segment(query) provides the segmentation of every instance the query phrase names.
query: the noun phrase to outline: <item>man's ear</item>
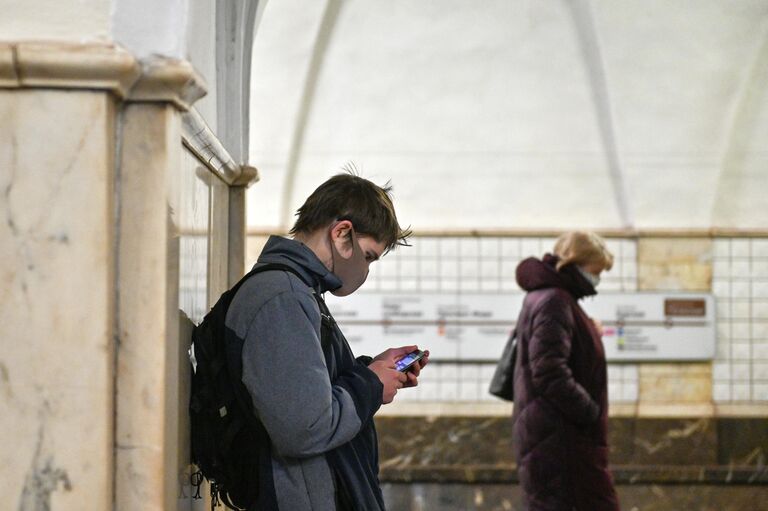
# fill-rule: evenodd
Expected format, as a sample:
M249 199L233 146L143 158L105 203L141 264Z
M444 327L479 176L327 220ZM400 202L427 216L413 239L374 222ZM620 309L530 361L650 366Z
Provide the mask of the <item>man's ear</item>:
M353 254L353 245L351 236L354 234L353 224L348 220L343 220L334 224L331 229L331 239L340 255L345 259L349 259Z

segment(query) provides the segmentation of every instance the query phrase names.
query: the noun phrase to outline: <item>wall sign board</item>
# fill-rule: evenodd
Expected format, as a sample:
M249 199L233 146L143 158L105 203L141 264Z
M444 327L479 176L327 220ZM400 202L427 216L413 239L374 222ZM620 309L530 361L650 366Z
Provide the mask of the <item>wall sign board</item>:
M524 295L520 293L467 293L457 294L365 292L342 298L326 295L328 305L356 355L375 355L389 347L414 344L430 351L432 360L451 361L496 361L517 319ZM714 299L710 294L645 292L627 293L606 293L583 299L581 304L587 314L600 320L604 327L603 341L608 361L683 360L709 360L715 355L715 328Z
M583 307L590 316L599 318L604 324L603 342L608 360L617 361L668 360L708 360L714 358L716 338L714 298L708 294L639 292L635 293L606 293L583 300Z

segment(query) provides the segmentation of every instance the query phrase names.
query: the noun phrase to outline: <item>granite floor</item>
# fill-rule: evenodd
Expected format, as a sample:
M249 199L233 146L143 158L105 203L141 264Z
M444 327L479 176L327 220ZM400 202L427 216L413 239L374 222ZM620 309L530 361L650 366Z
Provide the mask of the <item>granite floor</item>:
M621 485L617 487L623 511L768 511L768 485L700 485L671 484L667 485ZM391 511L524 511L519 485L505 484L417 483L408 484L387 483L383 487L387 508Z

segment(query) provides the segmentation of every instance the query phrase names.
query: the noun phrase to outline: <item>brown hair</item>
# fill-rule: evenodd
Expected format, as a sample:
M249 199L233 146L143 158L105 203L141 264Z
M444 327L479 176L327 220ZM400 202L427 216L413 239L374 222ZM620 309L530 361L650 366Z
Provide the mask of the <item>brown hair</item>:
M343 173L334 176L323 183L310 195L296 213L297 219L289 234L308 234L326 226L331 222L337 220L349 220L353 225L356 233L370 236L380 243L384 243L387 251L399 246L408 246L407 239L411 233L410 229L402 229L398 223L391 198L392 187L387 183L383 188L352 173Z
M579 231L573 231L562 234L557 240L554 247L554 252L560 259L556 264L557 271L569 264L583 265L591 263L602 263L604 270L609 270L613 267L614 256L607 248L603 239L595 233Z

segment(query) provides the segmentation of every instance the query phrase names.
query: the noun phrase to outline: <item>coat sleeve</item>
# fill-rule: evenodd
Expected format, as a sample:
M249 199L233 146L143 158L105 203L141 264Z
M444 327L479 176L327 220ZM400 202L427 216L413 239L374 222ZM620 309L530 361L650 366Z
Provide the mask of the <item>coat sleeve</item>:
M363 364L357 363L331 383L319 337L320 316L315 300L307 292L287 291L277 295L264 304L255 315L246 333L243 348L243 382L249 391L256 411L278 452L283 456L296 457L308 457L327 452L349 441L357 435L363 424L370 420L381 405L382 397L382 385L377 376Z
M536 393L558 408L568 420L581 424L587 424L596 421L600 414L600 406L574 378L568 363L571 352L572 335L574 320L571 306L564 297L553 295L543 302L538 310L534 312L532 334L528 348L533 387Z

